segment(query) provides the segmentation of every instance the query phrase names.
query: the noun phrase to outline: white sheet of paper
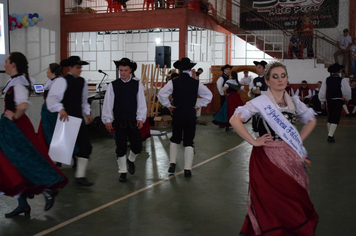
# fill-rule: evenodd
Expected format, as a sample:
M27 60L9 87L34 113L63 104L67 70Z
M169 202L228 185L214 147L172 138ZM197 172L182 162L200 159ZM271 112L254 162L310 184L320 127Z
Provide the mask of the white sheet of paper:
M72 116L68 116L69 120L64 122L59 120L59 113L57 119L55 128L49 150L49 155L53 161L63 163L69 165L71 164L71 161L73 152L78 134L82 120L82 119Z

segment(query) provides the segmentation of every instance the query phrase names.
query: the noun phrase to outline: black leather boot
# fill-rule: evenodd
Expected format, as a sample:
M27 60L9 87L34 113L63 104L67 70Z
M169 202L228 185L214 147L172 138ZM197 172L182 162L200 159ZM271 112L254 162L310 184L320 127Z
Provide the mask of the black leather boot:
M43 194L45 197L45 201L46 201L44 210L46 211L50 210L53 206L55 201L55 197L58 195L58 191L57 190L53 191L53 190L46 189L43 193Z

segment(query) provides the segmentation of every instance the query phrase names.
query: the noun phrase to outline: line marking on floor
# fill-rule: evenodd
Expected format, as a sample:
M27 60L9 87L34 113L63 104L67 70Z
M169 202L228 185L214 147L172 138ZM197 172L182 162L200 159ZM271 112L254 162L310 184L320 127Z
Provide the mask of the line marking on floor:
M72 223L97 212L108 207L138 194L152 188L173 178L182 174L183 174L184 171L180 171L174 175L171 175L168 177L152 184L133 192L115 200L105 204L92 210L88 211L73 218L63 222L55 226L43 231L36 234L33 236L42 236L50 233ZM245 145L249 143L245 141L243 142L237 146L208 159L193 166L192 169L196 168L202 165L212 161L224 155Z

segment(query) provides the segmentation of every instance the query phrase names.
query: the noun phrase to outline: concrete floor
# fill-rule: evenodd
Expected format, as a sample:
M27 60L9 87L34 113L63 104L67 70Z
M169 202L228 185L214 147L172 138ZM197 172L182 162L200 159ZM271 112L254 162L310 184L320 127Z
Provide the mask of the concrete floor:
M210 114L199 118L208 122L208 126L198 125L195 141L196 152L192 179L183 178L183 146L178 156L177 171L175 176L168 176L170 129L167 135L148 138L144 144L144 150L138 157L136 163L136 174L132 176L128 174L128 183L119 183L118 178L114 140L107 138L92 138L93 150L88 171L88 178L96 183L90 188L78 188L73 185L74 170L69 166L61 168L71 181L60 193L53 208L49 212L44 212L44 197L40 195L29 201L32 208L31 217L20 216L13 218L4 218L4 213L9 212L18 205L16 199L0 195L0 236L51 235L49 236L101 235L150 236L177 235L198 236L223 236L238 235L246 214L246 204L248 185L248 165L251 146L243 141L234 131L226 132L211 123L212 118ZM356 118L343 118L335 134L336 143L326 143L326 117L319 117L317 127L305 143L307 149L312 160L312 169L310 175L310 196L319 215L319 224L316 231L316 236L356 236L356 157L354 153L356 142ZM250 130L250 124L246 125Z

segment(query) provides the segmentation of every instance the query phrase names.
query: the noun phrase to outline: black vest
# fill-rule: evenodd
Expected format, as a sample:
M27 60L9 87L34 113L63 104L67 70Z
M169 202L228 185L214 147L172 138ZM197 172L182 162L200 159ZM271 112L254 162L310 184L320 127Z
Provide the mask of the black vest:
M335 74L326 79L327 91L327 99L340 98L342 98L342 94L341 85L342 79L339 75Z
M356 88L351 88L352 97L351 95L352 98L351 99L352 101L356 101Z
M4 100L5 104L5 110L9 110L15 112L16 110L15 98L14 89L14 85L7 90ZM28 86L24 86L28 89L31 88ZM30 96L30 93L29 94Z
M115 95L114 102L114 109L113 107L114 119L117 121L131 121L136 120L137 108L137 96L139 89L139 82L133 79L129 80L131 81L124 83L120 78L112 82L113 90Z
M9 110L15 112L16 108L16 105L14 99L14 87L10 87L7 91L5 95L5 110Z
M194 108L196 105L197 97L198 95L199 81L192 78L189 74L185 73L181 73L178 78L172 80L173 86L173 94L172 94L174 106L176 106L173 113L173 117L196 117L196 111Z
M224 81L222 85L224 88L224 86L226 82L229 78L229 75L228 75L224 73L223 73L221 77L222 77Z
M273 140L282 140L269 125L261 115L260 114L257 118L257 122L258 132L260 137L268 133L270 133L273 138ZM297 118L296 113L293 112L287 109L282 109L281 112L285 118L289 119L288 120L291 124L296 125Z
M72 75L71 74L67 74L64 78L67 82L67 88L64 94L63 99L61 102L63 105L67 114L78 118L82 118L82 95L85 82L85 80L81 77L76 78Z
M264 76L261 77L259 76L257 77L253 80L254 87L255 85L257 88L257 84L259 81L262 85L260 88L261 91L267 91L268 87L266 83L265 84L265 80Z

